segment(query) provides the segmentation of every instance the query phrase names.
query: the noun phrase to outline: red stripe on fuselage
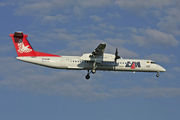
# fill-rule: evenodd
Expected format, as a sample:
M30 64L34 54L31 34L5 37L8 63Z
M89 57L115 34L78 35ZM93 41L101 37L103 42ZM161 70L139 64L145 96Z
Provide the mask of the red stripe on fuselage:
M38 56L41 57L60 57L62 56L50 54L36 51L35 52L37 58Z

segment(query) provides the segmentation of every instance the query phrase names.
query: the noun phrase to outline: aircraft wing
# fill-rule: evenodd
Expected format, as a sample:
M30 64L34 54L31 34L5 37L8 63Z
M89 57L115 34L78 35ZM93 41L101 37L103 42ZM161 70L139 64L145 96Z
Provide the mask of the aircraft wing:
M98 44L100 45L91 53L84 54L78 58L83 61L95 61L97 63L101 63L99 62L105 61L114 62L115 58L115 55L111 54L103 53L105 52L106 44L104 43L100 43L102 44Z
M92 53L93 56L99 56L103 55L106 47L106 44L104 43L100 43L99 45Z

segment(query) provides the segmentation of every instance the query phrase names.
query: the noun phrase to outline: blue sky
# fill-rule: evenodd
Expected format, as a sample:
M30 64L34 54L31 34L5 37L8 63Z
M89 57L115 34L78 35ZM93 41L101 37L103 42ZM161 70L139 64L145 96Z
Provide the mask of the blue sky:
M7 120L17 120L21 119L32 120L37 120L41 119L46 120L52 119L77 120L85 119L86 120L97 120L101 119L106 120L117 120L121 119L132 120L136 119L141 120L167 120L171 119L176 120L180 119L179 110L180 112L180 84L179 80L180 74L179 56L180 22L180 2L177 0L153 0L149 1L139 0L48 0L15 0L1 0L0 5L1 25L0 40L0 93L1 97L0 102L0 119ZM99 43L106 43L107 45L105 52L114 54L117 46L120 54L119 55L124 58L147 59L152 59L168 70L164 73L161 73L159 78L156 78L156 73L141 73L113 72L106 72L98 71L95 75L91 75L89 82L85 80L86 71L57 70L34 65L22 62L15 59L17 55L9 34L16 31L22 31L28 35L28 39L34 49L37 51L61 55L80 55L91 52L97 47Z

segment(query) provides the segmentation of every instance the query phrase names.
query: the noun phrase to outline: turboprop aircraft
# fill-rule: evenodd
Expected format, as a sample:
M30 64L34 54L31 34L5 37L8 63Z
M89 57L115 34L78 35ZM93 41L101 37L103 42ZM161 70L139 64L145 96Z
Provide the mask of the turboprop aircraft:
M59 69L76 70L87 70L87 74L84 78L89 79L90 77L90 73L95 74L97 70L106 71L120 71L141 72L157 72L156 76L159 77L159 72L165 72L166 70L161 66L151 60L137 59L122 59L118 54L118 52L117 47L115 54L108 54L103 52L105 52L106 44L104 43L100 43L96 49L91 53L87 53L82 55L83 56L63 56L50 54L36 51L35 52L26 38L29 36L25 34L22 33L24 32L15 32L14 34L10 34L10 38L11 37L15 47L18 57L16 57L16 59L27 62L47 67Z

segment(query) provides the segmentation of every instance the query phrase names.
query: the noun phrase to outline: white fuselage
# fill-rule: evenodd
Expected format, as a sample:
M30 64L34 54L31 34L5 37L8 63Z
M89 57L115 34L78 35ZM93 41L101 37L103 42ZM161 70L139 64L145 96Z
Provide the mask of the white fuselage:
M23 61L48 67L53 68L61 69L80 70L91 70L93 69L94 61L86 61L79 59L82 56L63 56L59 57L16 57L16 59ZM95 69L95 70L108 71L124 71L141 72L162 72L166 71L164 68L159 65L155 63L151 60L129 59L117 59L116 64L115 62L99 61L95 63L96 68Z
M59 69L81 70L87 70L87 74L85 78L88 79L90 78L90 73L96 73L97 70L106 71L117 71L146 72L157 72L157 77L159 77L159 72L165 72L166 70L162 67L151 60L130 59L119 59L121 58L118 54L118 49L116 48L115 54L111 54L105 53L106 44L104 43L100 43L96 49L91 53L86 53L81 56L62 56L45 53L37 51L34 51L33 49L26 38L29 36L25 34L22 33L24 32L15 32L14 34L10 34L10 38L11 37L15 47L18 57L16 57L16 59L27 62L47 67Z

